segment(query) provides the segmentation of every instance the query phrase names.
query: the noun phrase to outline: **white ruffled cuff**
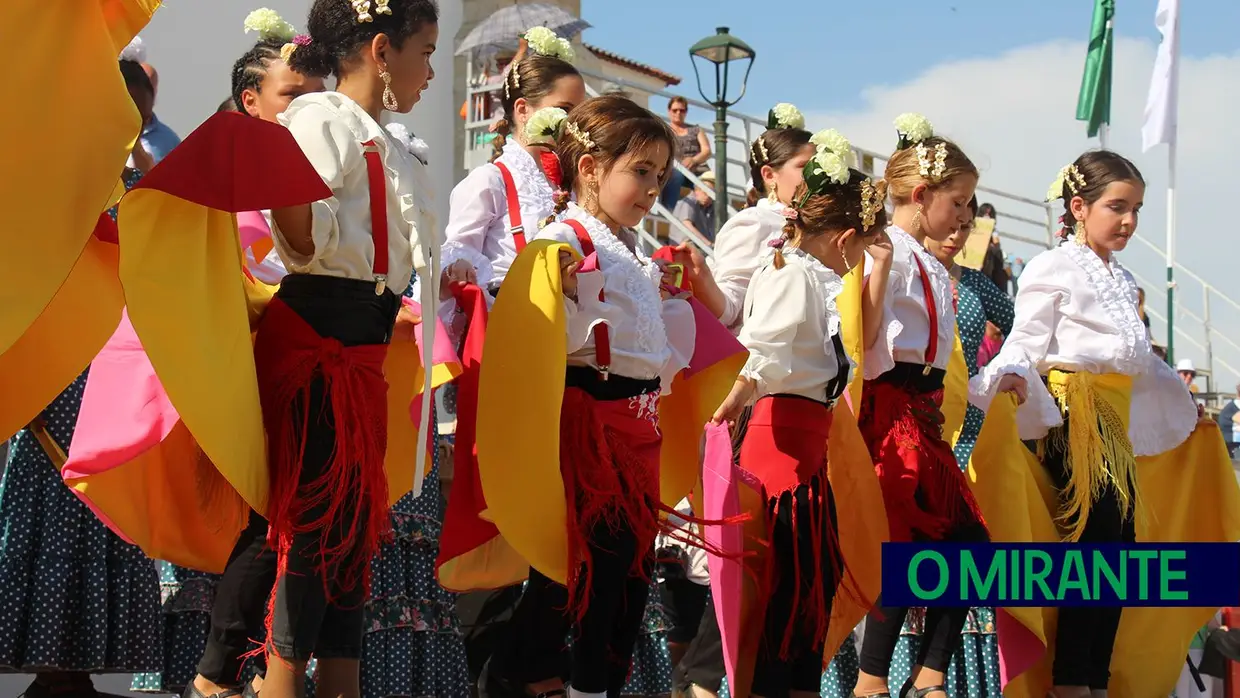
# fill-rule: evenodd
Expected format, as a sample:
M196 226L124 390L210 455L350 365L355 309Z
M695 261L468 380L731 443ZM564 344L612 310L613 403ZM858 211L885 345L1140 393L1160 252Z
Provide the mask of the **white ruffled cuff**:
M475 270L478 286L486 290L494 279L495 275L491 261L479 251L473 248L455 241L451 240L441 246L441 269L445 270L455 262L463 260L471 264Z
M1196 406L1191 394L1176 373L1165 362L1153 357L1155 363L1148 372L1134 376L1131 400L1129 435L1136 456L1152 456L1172 450L1184 442L1196 427L1198 420Z
M1062 424L1062 415L1053 397L1044 383L1033 362L1019 351L1002 351L969 382L970 402L984 412L988 410L997 392L998 384L1004 375L1017 375L1025 380L1027 387L1027 399L1017 408L1016 418L1019 435L1024 440L1039 439L1045 437L1049 430Z
M595 327L601 323L615 328L619 320L619 311L614 305L599 299L599 294L603 289L604 277L601 271L577 272L577 301L565 297L564 302L567 324L567 353L571 354L581 349L588 342Z

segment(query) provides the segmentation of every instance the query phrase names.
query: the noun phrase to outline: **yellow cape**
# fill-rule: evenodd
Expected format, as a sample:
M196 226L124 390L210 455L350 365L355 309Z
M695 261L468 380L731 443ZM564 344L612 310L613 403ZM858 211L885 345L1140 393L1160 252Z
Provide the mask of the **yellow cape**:
M834 597L823 657L824 668L833 658L845 638L869 611L881 590L881 545L889 539L888 523L880 486L870 455L857 425L857 418L848 403L859 408L863 381L862 306L863 272L859 266L846 276L844 290L836 301L842 320L842 337L844 346L856 365L847 392L850 402L840 399L833 410L833 420L828 440L828 475L836 505L837 527L842 554L847 570L862 598L858 599L841 586ZM765 605L752 575L745 576L741 608L744 629L740 639L740 660L731 694L737 698L746 698L750 691L753 668L759 649L760 631ZM745 523L746 565L756 570L762 570L768 550L761 542L767 537L763 516L765 505L758 492L748 487L739 487L742 510L750 513L750 520Z
M486 516L495 523L507 545L534 568L563 585L568 578L567 512L560 468L559 432L567 350L565 315L558 258L562 250L580 258L571 245L538 239L526 247L505 277L504 288L489 316L480 379L477 438L478 468L487 505ZM738 354L688 379L678 376L667 399L661 402L661 500L673 508L699 480L700 444L705 423L726 396L746 357ZM513 556L495 554L479 558L479 564L513 564ZM481 576L503 577L493 570Z
M83 129L80 115L70 109L37 110L9 108L0 113L0 134L57 134L50 138L11 138L0 177L0 206L6 213L5 253L0 263L0 391L6 398L0 410L0 433L11 434L24 426L81 373L116 328L122 307L114 247L90 237L100 214L112 205L117 182L142 123L117 68L117 56L150 19L160 0L57 0L53 2L6 2L0 9L0 45L41 69L14 72L9 83L16 93L37 94L50 105L90 104L91 128Z
M1138 485L1143 503L1137 517L1137 537L1139 542L1233 542L1240 539L1240 490L1216 424L1203 420L1185 442L1168 453L1137 459ZM1057 495L1043 466L1020 441L1015 422L1015 397L1000 394L994 401L984 423L968 470L974 492L982 507L993 540L1000 542L1052 542L1062 540L1052 515L1059 510ZM1174 688L1193 634L1208 621L1216 609L1182 608L1125 608L1112 659L1111 695L1122 698L1169 695ZM1050 688L1057 612L1054 608L1004 608L1000 610L1018 621L1046 650L1032 667L1009 682L1002 691L1010 698L1043 698ZM1127 428L1128 404L1115 405Z

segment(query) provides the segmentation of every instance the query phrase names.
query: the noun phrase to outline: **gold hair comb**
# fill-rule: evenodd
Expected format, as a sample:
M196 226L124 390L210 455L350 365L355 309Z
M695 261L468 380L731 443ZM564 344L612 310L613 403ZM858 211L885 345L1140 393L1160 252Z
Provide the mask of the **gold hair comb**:
M591 139L589 133L581 130L575 123L570 121L565 124L565 130L588 151L594 150L597 146Z

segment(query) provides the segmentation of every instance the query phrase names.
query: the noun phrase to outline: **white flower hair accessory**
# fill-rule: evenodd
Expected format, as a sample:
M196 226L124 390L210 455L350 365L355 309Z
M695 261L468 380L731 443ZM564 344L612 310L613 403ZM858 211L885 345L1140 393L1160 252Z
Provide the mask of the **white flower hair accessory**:
M552 145L557 141L564 123L567 118L567 111L554 107L546 107L535 112L527 122L525 128L525 134L528 145Z
M803 206L811 195L822 192L829 184L844 185L850 181L851 173L849 164L854 158L850 142L837 131L830 129L815 133L810 142L816 146L816 153L806 165L802 172L806 186L806 192L797 203L797 207Z
M849 167L856 167L856 157L849 140L833 128L816 132L810 139L810 143L820 149L824 148L841 156Z
M385 128L391 137L398 141L401 145L424 165L428 164L429 146L425 141L414 136L404 124L394 122L386 125Z
M575 59L575 52L569 41L556 35L554 31L544 26L531 27L525 34L524 37L531 50L541 55L557 58L570 63Z
M1046 201L1050 202L1059 199L1065 199L1075 195L1086 186L1086 181L1074 163L1062 168L1048 190Z
M916 144L916 150L919 166L919 173L922 177L927 178L936 183L940 182L944 175L946 168L947 149L945 143L939 141L934 148L934 157L933 162L929 156L930 150L922 143Z
M778 129L803 129L805 125L805 120L803 115L796 106L790 103L778 103L769 111L767 127L769 130Z
M902 150L925 140L933 136L934 132L931 122L923 115L916 113L905 113L900 115L893 121L899 137L897 148Z
M291 44L297 32L291 23L286 21L274 10L267 8L260 8L250 13L244 21L244 28L246 33L257 32L261 40L277 40Z
M122 51L119 56L119 60L123 60L141 63L146 62L146 48L143 41L140 36L135 36L127 46Z

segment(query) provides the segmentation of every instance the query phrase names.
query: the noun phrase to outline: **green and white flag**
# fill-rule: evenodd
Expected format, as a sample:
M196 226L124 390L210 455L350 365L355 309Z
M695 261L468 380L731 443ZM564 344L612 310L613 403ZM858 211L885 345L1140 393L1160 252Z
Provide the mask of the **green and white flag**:
M1079 94L1076 119L1088 122L1088 137L1097 137L1101 126L1109 125L1112 81L1113 24L1115 9L1115 0L1095 0L1086 60Z

